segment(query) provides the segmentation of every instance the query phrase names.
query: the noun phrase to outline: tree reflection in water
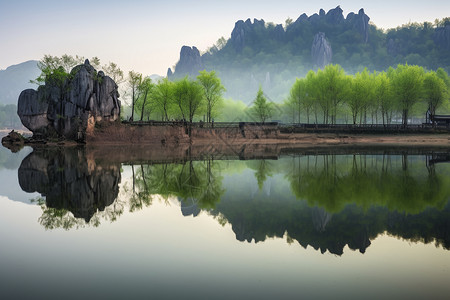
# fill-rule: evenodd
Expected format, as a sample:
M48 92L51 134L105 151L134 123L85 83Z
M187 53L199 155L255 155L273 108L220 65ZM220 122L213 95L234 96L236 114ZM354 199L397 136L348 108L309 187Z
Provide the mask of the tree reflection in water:
M333 154L313 155L294 154L280 157L276 160L218 161L210 157L204 160L186 160L180 163L173 163L166 161L127 162L131 169L131 182L123 185L119 198L119 187L121 162L110 162L91 158L87 159L83 148L36 150L24 159L19 169L19 179L22 189L28 192L38 191L46 199L40 201L44 211L39 222L48 229L61 227L67 229L91 225L98 226L101 218L114 222L127 206L131 212L150 206L156 195L166 201L171 197L175 197L180 201L182 215L197 216L202 210L216 218L220 224L230 223L238 241L263 241L270 237L286 238L289 243L296 241L304 247L311 246L315 249L341 255L345 246L364 253L374 238L385 232L415 242L433 242L450 250L450 208L448 202L450 195L450 170L448 165L427 165L425 157L419 155L361 154L337 155Z

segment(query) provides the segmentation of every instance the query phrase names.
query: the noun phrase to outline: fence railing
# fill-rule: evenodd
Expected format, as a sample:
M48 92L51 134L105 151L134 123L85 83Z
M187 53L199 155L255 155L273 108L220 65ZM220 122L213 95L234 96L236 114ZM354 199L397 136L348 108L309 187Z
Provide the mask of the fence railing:
M282 132L299 132L322 131L339 131L362 132L413 132L422 131L424 132L437 130L450 131L450 125L437 125L433 126L427 123L406 125L400 124L317 124L295 123L267 122L195 122L191 123L183 121L123 121L124 124L129 124L133 126L189 126L193 128L241 128L244 126L262 126L273 127L274 129L278 129Z

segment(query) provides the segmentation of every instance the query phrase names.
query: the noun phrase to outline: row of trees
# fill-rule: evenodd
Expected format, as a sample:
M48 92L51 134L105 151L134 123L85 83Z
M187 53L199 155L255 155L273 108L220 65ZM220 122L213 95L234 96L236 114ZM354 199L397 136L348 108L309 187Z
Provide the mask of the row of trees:
M62 82L70 75L72 68L85 62L85 57L76 55L74 56L65 54L60 57L49 55L45 55L38 63L38 68L42 71L39 77L30 82L35 83L38 85L43 85L49 76ZM102 70L118 84L122 82L124 78L124 73L115 62L111 62L102 65L98 57L92 57L89 61L90 65L98 70Z
M215 72L200 71L195 81L186 77L177 81L170 81L166 78L162 79L155 83L148 77L143 77L143 75L134 71L130 71L128 75L128 83L131 101L131 115L130 120L136 120L135 116L135 112L139 114L139 120L144 120L149 119L153 116L158 116L160 120L167 121L174 119L185 120L193 123L194 117L204 117L206 122L211 122L217 116L223 101L222 96L225 90Z
M133 72L129 73L129 83L132 93L132 120L136 111L140 113L140 121L158 114L163 121L173 118L193 121L194 116L206 116L206 121L210 122L214 117L226 121L259 121L264 122L274 119L292 122L334 124L340 123L367 124L389 124L395 119L401 119L403 125L407 125L412 113L417 111L417 115L424 116L427 108L433 115L448 102L450 87L450 77L441 67L436 71L427 71L422 67L405 64L389 69L385 72L370 72L366 69L354 75L347 75L340 65L328 65L322 70L308 72L305 78L298 78L291 88L289 97L283 104L277 104L269 101L263 91L261 86L250 106L239 108L243 111L236 111L232 119L224 119L219 116L232 103L222 102L222 94L225 90L215 72L200 71L196 81L186 78L173 82L163 79L154 85L149 78L142 79L142 75Z
M428 71L421 67L404 64L383 72L370 72L366 69L354 75L347 75L340 65L328 65L322 70L314 71L310 70L304 78L298 78L292 86L288 98L280 105L267 100L261 86L250 106L231 100L224 101L223 96L225 89L215 72L200 71L195 80L186 77L174 82L164 78L156 82L135 71L129 72L126 81L128 88L124 93L131 103L131 120L142 120L157 119L166 121L177 119L192 122L196 116L210 123L215 118L219 121L267 121L275 119L289 122L334 124L339 123L376 123L389 124L392 120L401 118L403 124L407 124L412 112L417 111L416 115L424 116L428 108L431 114L435 114L439 108L448 106L450 80L447 73L441 68L434 71ZM65 55L59 57L47 55L38 63L42 73L36 82L43 84L48 76L54 76L60 73L62 77L70 76L70 69L83 61L83 57ZM122 70L113 62L101 67L99 58L93 57L89 63L95 67L103 70L119 84L125 82Z
M285 106L290 109L292 121L301 122L300 116L304 115L308 124L313 116L315 123L336 124L340 115L340 122L348 123L350 114L352 124L372 122L377 124L381 118L382 124L388 124L397 115L401 116L402 124L407 125L411 112L415 106L420 105L424 114L428 107L431 114L435 114L437 109L445 103L448 99L450 88L450 80L446 72L441 68L436 71L426 71L423 67L406 65L399 65L395 68L390 67L387 72L375 72L371 73L366 69L354 75L346 75L341 66L337 65L328 65L323 70L309 71L305 78L298 78L291 89L289 99L285 101Z

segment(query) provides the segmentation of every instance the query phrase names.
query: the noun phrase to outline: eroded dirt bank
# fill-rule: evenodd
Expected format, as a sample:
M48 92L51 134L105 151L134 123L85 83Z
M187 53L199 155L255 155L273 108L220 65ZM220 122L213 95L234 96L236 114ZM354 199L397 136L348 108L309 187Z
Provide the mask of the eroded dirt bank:
M97 126L93 132L86 137L86 144L115 144L119 145L154 144L177 146L185 144L221 147L219 145L272 144L304 146L323 145L377 145L381 144L390 145L418 145L443 146L450 145L450 133L411 134L407 133L397 134L352 134L330 133L282 133L274 126L249 126L225 128L191 128L181 125L151 126L145 125L139 126L113 123Z

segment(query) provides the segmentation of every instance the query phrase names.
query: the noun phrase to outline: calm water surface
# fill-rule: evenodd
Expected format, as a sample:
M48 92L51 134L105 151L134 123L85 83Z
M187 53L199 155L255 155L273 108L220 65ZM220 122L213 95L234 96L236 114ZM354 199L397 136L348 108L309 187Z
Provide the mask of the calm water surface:
M154 298L223 299L374 298L447 299L450 292L450 155L449 149L407 151L387 149L294 151L270 153L257 159L227 159L205 155L200 159L144 159L130 151L127 159L82 148L60 150L49 148L36 149L26 148L15 154L0 147L0 295L1 299L24 298L40 299L87 298Z

